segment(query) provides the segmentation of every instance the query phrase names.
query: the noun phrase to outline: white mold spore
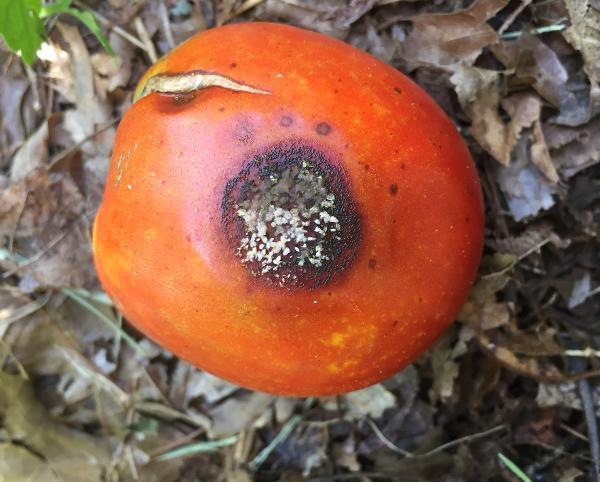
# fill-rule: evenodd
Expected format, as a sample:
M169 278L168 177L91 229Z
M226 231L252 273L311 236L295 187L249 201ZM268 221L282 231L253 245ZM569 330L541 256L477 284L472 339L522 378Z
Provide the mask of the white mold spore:
M258 275L277 272L285 267L298 266L309 266L319 268L332 257L327 247L332 240L340 240L341 222L333 215L336 205L336 197L324 184L323 177L316 173L309 161L303 161L301 165L294 164L279 172L271 174L267 181L251 187L244 200L235 206L237 215L243 222L245 227L245 235L241 237L237 250L237 254L254 275ZM281 274L272 275L281 287L297 276L289 273Z

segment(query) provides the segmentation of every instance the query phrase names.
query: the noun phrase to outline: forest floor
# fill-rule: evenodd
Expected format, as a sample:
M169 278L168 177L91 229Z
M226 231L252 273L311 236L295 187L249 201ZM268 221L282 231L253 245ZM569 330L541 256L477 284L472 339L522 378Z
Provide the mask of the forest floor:
M146 482L353 481L451 482L516 481L574 482L599 481L600 451L595 417L600 413L600 246L600 116L600 2L596 0L439 0L434 2L415 0L106 0L74 4L95 14L117 57L112 57L80 22L58 15L46 24L47 38L32 69L0 44L0 480L10 482L142 481ZM132 90L147 67L181 41L205 28L247 20L274 21L306 27L347 41L405 72L436 99L464 135L480 172L486 206L485 252L476 286L453 327L413 365L383 383L344 396L306 400L272 396L236 387L189 365L153 344L123 321L99 286L91 259L90 230L102 193L116 127L132 99Z

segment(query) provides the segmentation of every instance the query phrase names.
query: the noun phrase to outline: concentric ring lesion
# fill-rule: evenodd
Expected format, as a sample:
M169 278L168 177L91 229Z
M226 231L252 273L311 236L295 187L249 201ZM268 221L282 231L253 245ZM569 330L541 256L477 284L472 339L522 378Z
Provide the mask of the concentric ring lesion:
M360 220L345 173L325 157L324 153L301 141L295 140L268 147L245 163L241 171L227 183L222 202L222 220L224 232L235 255L253 277L262 280L275 287L291 289L304 288L313 289L326 285L348 268L357 254L360 242Z

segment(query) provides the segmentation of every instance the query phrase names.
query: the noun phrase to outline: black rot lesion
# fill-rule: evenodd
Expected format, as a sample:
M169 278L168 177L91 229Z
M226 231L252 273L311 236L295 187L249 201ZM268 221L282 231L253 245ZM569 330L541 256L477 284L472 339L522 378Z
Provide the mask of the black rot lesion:
M398 192L398 186L396 183L392 183L389 187L388 189L390 194L393 196L395 196Z
M222 200L222 227L230 247L254 279L273 287L293 291L299 289L318 289L340 278L356 260L361 242L361 219L345 172L324 153L300 139L291 139L261 149L245 162L241 171L227 182Z

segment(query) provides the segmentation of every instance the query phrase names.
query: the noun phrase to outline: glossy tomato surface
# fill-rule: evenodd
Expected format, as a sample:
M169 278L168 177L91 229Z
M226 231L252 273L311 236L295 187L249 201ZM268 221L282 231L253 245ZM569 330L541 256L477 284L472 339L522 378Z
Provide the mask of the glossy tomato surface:
M184 93L151 93L136 101L126 113L118 129L104 198L95 222L93 242L98 274L107 292L134 325L158 343L197 366L240 385L267 392L292 395L320 395L340 393L365 387L393 374L419 356L449 326L468 295L481 256L483 229L482 195L474 164L458 131L432 99L408 78L371 56L341 42L309 31L277 24L251 23L220 27L197 34L154 65L143 78L137 94L156 76L216 75L257 91L246 92L214 85Z

